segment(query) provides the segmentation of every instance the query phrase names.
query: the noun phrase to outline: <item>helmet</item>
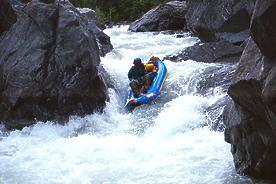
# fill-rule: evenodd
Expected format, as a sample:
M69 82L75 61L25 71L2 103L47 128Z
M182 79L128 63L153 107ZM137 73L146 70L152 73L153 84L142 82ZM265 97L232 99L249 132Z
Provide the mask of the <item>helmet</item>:
M154 68L154 64L150 63L147 63L145 66L145 70L149 72L153 70Z
M153 55L150 59L151 61L155 61L160 59L159 58L154 56Z
M135 58L133 62L134 65L141 64L142 62L140 58Z

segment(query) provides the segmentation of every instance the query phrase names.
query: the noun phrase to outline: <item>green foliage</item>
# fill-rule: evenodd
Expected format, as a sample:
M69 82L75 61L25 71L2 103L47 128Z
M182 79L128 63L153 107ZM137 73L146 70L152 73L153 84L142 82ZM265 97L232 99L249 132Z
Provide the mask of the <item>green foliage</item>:
M115 21L131 21L136 19L140 17L146 12L152 8L160 4L165 2L167 0L115 0L117 1L111 0L69 0L76 6L81 7L85 7L90 8L96 10L96 13L100 21L103 22L108 20Z
M100 22L104 22L106 18L104 13L100 8L96 6L95 11L96 11L96 15L98 19Z
M88 7L92 8L93 6L93 8L96 7L96 0L70 0L71 3L78 7Z

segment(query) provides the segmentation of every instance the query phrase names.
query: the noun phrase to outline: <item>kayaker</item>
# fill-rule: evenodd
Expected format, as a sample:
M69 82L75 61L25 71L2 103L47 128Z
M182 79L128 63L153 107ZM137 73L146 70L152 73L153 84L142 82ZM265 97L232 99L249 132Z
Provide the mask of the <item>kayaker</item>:
M128 77L130 81L130 86L132 90L133 94L133 95L135 98L139 97L141 92L140 92L142 87L144 86L145 82L145 67L140 58L135 58L133 62L134 65L131 68L128 73Z

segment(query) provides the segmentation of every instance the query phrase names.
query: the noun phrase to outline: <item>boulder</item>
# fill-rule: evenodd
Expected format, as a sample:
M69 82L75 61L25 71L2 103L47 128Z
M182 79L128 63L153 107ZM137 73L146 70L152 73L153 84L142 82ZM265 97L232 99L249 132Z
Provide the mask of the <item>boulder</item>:
M275 124L273 128L271 125L276 122L275 116L263 102L261 98L261 86L259 81L255 79L251 79L249 80L242 80L238 82L230 87L228 93L234 101L236 103L226 106L224 113L224 123L226 127L225 134L225 140L231 144L231 152L232 152L236 169L241 174L245 174L253 176L257 178L270 179L275 179L276 165L276 133Z
M177 55L174 55L165 57L165 59L167 59L176 62L190 60L199 61L197 62L214 63L237 63L239 60L243 51L243 48L239 46L236 46L226 41L218 41L220 42L199 43L196 44L190 47L188 47L182 51Z
M185 17L185 16L187 9L186 3L184 0L183 2L177 1L173 1L160 5L153 9L149 11L145 14L139 19L130 24L129 29L130 31L137 32L159 31L168 30L180 30L185 29L186 22Z
M207 108L205 114L206 114L206 118L208 127L215 131L219 131L222 132L225 130L225 126L223 122L223 116L222 111L223 113L224 108L231 100L229 96L225 96L217 101L213 104Z
M250 29L252 37L258 46L264 56L266 56L272 58L276 56L276 21L275 23L276 17L276 1L274 0L267 0L265 1L261 0L257 0L256 4L256 8L254 12L254 14L252 18L251 28Z
M188 29L197 36L204 42L210 42L220 40L227 40L231 42L241 42L249 37L248 32L250 23L250 19L253 12L254 2L256 0L235 0L223 1L211 0L207 1L203 0L187 0L187 4L188 10L186 14L186 20Z
M78 115L82 116L100 110L104 107L107 96L106 88L101 78L98 73L98 68L100 63L99 50L96 41L95 36L89 31L88 22L72 4L68 1L56 1L55 3L33 0L22 9L23 13L14 25L4 36L0 43L0 120L5 123L8 128L21 128L36 122L50 120L61 122L67 121L70 115Z
M246 40L248 39L249 35L249 30L247 29L245 30L237 33L225 32L216 32L214 33L216 40L225 40L236 45L243 45Z
M276 67L275 62L276 58L276 25L275 21L276 17L276 0L271 0L263 1L257 0L254 13L252 17L251 28L250 26L251 36L258 46L262 54L267 57L264 68L266 70L265 74L262 92L262 96L263 100L271 109L276 114Z
M8 0L0 0L0 5L1 3L0 10L0 34L1 34L6 31L9 30L12 25L16 22L17 18L17 17L10 4Z
M258 178L275 180L276 166L276 117L275 113L269 104L265 102L263 95L266 82L271 84L267 86L274 86L272 82L274 74L274 68L271 63L271 60L262 55L261 51L252 39L250 38L242 55L229 88L228 93L232 100L225 108L223 114L223 121L225 125L225 140L230 143L236 169L241 174L246 174ZM271 92L271 87L266 91Z
M242 79L247 80L252 78L256 78L257 80L261 80L261 76L263 72L263 69L262 69L264 65L263 56L254 41L250 38L248 41L243 53L239 61L238 65L231 82L234 84L235 83Z
M275 149L273 148L275 144L275 135L268 124L262 119L256 116L252 116L252 114L248 112L242 107L238 104L231 101L231 104L227 105L224 111L223 116L224 123L227 128L225 130L225 140L231 144L231 152L232 152L236 169L239 174L246 174L257 178L270 179L275 179ZM251 83L252 87L256 81L252 81L248 83L248 81L244 81L240 84L242 85Z
M231 79L233 78L235 70L236 70L237 66L237 64L227 63L229 64L220 64L220 65L205 71L205 72L202 76L201 80L198 83L197 90L200 94L205 95L212 94L214 89L219 87L219 91L220 90L226 93L231 83Z
M101 29L103 27L99 22L96 16L96 15L95 11L88 8L78 8L78 10L84 18L88 20L88 27L91 32L96 36L96 40L99 47L100 55L100 56L104 57L105 55L113 49L113 47L110 40L110 37L104 33Z

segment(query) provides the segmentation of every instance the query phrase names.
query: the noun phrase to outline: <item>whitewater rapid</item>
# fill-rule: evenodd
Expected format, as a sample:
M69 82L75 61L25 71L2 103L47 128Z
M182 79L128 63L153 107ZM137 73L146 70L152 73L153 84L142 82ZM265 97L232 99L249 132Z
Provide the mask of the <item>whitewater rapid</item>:
M225 142L223 132L213 132L207 122L206 113L207 108L226 95L219 86L208 90L208 94L199 94L198 89L198 84L206 72L220 66L215 64L208 64L189 61L175 63L165 60L169 73L161 96L155 105L147 105L139 107L132 113L125 113L122 107L125 94L128 84L127 73L132 64L134 58L139 57L146 61L153 55L162 58L168 54L177 53L183 48L195 44L199 40L185 33L172 34L164 33L132 33L127 31L127 25L104 30L111 38L114 50L105 57L101 58L103 67L111 77L107 82L113 85L115 89L109 88L110 100L107 104L103 114L97 114L89 115L83 118L77 117L71 117L70 122L64 126L55 124L51 122L43 123L39 122L32 127L25 128L21 131L6 132L0 125L0 183L7 184L127 184L245 184L257 183L251 179L236 174L230 151L230 145Z

